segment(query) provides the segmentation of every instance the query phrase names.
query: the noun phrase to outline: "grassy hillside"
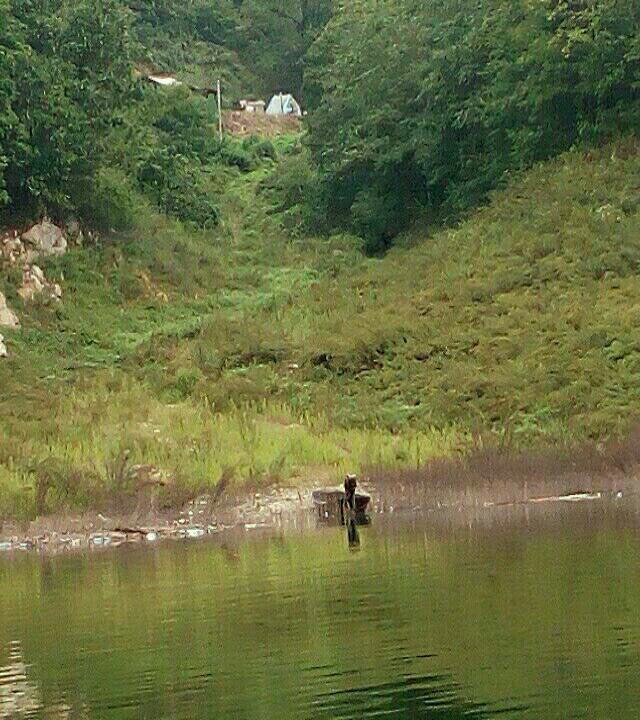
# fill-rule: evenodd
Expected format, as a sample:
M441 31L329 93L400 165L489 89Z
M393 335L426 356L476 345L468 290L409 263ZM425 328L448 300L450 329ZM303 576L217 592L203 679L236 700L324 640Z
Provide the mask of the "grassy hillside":
M640 144L630 139L600 151L567 154L528 173L454 229L434 231L416 225L384 259L365 258L351 237L293 240L284 234L259 187L274 167L268 162L249 175L227 170L220 228L196 233L141 206L135 230L71 252L44 265L48 278L63 277L64 299L60 306L23 306L15 294L15 277L0 278L0 287L23 320L22 330L7 336L11 358L0 363L0 510L6 515L34 515L36 491L47 487L45 511L107 505L115 495L136 497L134 464L154 464L167 473L164 502L179 502L193 492L215 485L224 473L238 482L282 482L297 476L326 479L367 464L416 466L429 457L463 451L475 433L493 433L504 441L526 445L547 441L569 441L623 432L640 410Z

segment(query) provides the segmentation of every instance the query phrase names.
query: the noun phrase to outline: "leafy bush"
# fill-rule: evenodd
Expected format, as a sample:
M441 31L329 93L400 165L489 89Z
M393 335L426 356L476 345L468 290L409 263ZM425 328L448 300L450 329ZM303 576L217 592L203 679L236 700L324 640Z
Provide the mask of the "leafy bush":
M203 168L197 160L191 160L181 155L176 155L166 148L161 148L153 151L139 163L137 177L141 188L163 211L179 219L203 228L214 226L219 222L219 209L212 201Z
M227 136L218 145L217 149L218 159L228 166L237 168L243 172L249 172L257 168L265 159L276 160L278 156L277 150L272 142L268 139L252 136L241 140Z
M226 138L219 146L219 156L223 163L231 167L235 167L244 172L248 172L256 168L256 160L255 155L246 148L241 141Z
M267 138L261 138L257 136L249 136L243 140L242 145L244 149L257 159L264 159L277 160L277 151L272 141Z
M148 95L148 104L152 118L150 123L159 132L160 144L171 148L174 153L190 157L195 157L204 162L213 157L217 151L217 142L212 124L215 120L204 98L194 94L184 87L159 91L152 89Z
M509 172L553 156L578 143L591 144L636 127L640 113L640 6L636 0L592 0L587 2L508 0L436 0L427 4L418 0L362 0L344 5L312 49L314 84L322 89L321 108L309 115L309 146L324 187L324 213L329 229L337 214L374 242L386 243L410 218L407 208L421 205L434 212L456 214L485 199L487 191L505 181Z
M92 227L106 231L112 230L121 231L132 228L135 224L136 212L136 202L135 191L129 179L120 171L114 168L104 167L99 169L95 176L91 187L85 189L82 194L78 193L79 198L76 204L80 213Z
M9 80L3 81L0 91L1 129L7 120L10 131L1 139L5 165L5 184L10 199L16 207L32 206L57 212L71 207L70 187L88 180L99 165L108 131L127 104L132 84L131 48L128 16L119 0L85 0L74 4L47 0L37 3L17 0L7 9L1 9L0 46L8 46Z
M277 166L262 184L262 191L269 199L273 206L275 212L281 214L285 227L291 231L306 231L315 232L322 221L322 212L318 210L319 179L308 151L300 148L280 160Z

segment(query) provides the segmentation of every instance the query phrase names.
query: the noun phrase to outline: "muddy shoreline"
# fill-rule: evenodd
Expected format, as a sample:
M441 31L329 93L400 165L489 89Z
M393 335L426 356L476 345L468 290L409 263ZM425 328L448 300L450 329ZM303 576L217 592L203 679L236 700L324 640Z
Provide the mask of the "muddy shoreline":
M281 487L230 496L219 504L212 496L204 495L194 499L180 509L143 517L128 515L108 517L100 513L42 518L24 525L6 523L0 527L0 557L28 552L51 554L104 550L124 546L155 545L162 542L185 540L199 540L216 536L299 531L318 525L311 498L312 485L295 487ZM367 478L359 487L373 497L368 511L372 519L392 516L427 517L432 521L491 522L497 512L554 508L576 504L621 507L640 503L640 473L609 473L600 477L565 474L533 484L526 480L522 483L513 478L507 484L504 479L494 478L490 486L476 483L462 487L442 489L435 483L411 482L410 478L391 474L384 478Z
M67 515L42 518L23 524L6 522L0 526L0 555L15 552L35 551L45 553L55 553L119 547L123 545L153 544L167 540L193 540L237 530L248 531L270 530L291 525L311 514L311 488L282 488L278 487L259 492L236 494L218 503L213 495L202 495L189 502L182 508L147 514L115 514L89 513L81 515Z

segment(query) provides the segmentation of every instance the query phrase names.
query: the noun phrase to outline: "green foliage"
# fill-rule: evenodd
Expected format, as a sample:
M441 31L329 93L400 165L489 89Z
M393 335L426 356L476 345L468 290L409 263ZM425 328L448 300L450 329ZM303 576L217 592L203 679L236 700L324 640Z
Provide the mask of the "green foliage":
M157 144L169 148L171 152L206 163L217 153L217 142L213 124L216 119L205 99L192 93L187 89L180 87L169 91L152 89L148 95L145 110L149 117L143 116L157 132Z
M77 208L80 214L90 226L101 231L122 231L131 229L135 225L136 215L139 205L135 191L128 177L116 168L108 167L103 167L98 169L94 177L91 192L83 194L77 193L79 198Z
M218 157L222 162L230 167L235 167L244 172L249 172L256 169L265 160L275 161L278 156L276 148L272 141L266 138L250 137L241 140L231 137L225 137L217 147Z
M352 236L335 236L323 242L283 234L261 191L270 166L245 174L225 169L225 189L217 198L224 222L200 232L138 206L133 230L48 262L44 269L50 279L64 276L64 302L53 306L21 305L14 292L8 299L20 312L22 329L5 333L11 357L0 363L0 476L0 502L13 513L33 514L37 464L51 457L58 463L44 474L47 511L100 505L107 490L120 487L103 468L126 447L132 463L153 464L176 476L181 495L215 484L226 466L233 468L239 481L265 482L303 476L332 480L344 470L370 464L415 466L429 457L463 451L474 433L492 433L523 446L622 433L640 413L640 324L631 309L640 303L640 205L635 201L640 164L639 141L631 138L599 151L568 153L525 174L454 230L413 229L382 258L364 258Z
M169 148L158 148L146 156L139 164L137 178L141 187L157 204L161 210L179 219L204 228L217 224L219 217L219 210L213 201L201 166L195 161L187 157L175 153Z
M227 139L222 142L219 149L221 159L227 166L235 167L244 172L248 172L255 168L255 157L244 145L242 141L232 140Z
M127 16L118 0L85 0L81 3L33 2L26 0L12 0L8 9L9 27L17 38L11 62L12 77L16 90L10 98L11 133L4 143L3 153L6 159L5 180L9 196L14 204L59 212L74 206L71 187L83 186L85 193L100 160L108 130L117 122L127 103L131 86L131 59Z
M7 221L25 220L46 213L58 218L72 213L105 227L122 228L130 224L130 208L118 187L137 185L167 212L199 225L210 225L218 215L210 178L217 166L232 166L248 173L278 154L268 140L218 141L216 137L217 111L214 103L191 92L189 86L210 86L221 76L226 101L260 90L271 94L274 85L301 88L304 56L330 14L328 0L265 5L228 0L212 3L208 0L156 0L147 3L136 0L1 0L0 55L0 201ZM137 71L167 70L179 75L186 85L175 90L151 88L134 79L134 59ZM245 69L246 62L257 67L261 80ZM97 207L98 199L106 203L103 211ZM114 198L107 198L109 188L114 190Z
M213 3L209 0L158 0L151 2L128 1L134 13L136 30L140 41L140 58L156 69L175 72L198 83L212 84L216 78L221 77L227 99L237 100L248 94L270 96L280 90L293 92L299 97L303 96L308 51L331 15L332 0L223 0Z
M24 140L22 131L16 132L18 122L13 108L13 104L17 90L15 80L16 61L22 50L19 45L20 38L17 24L9 11L9 0L0 0L0 17L4 18L0 26L0 207L10 199L5 188L4 172L6 168L10 146Z
M307 148L297 144L279 163L262 185L263 192L272 203L274 211L280 215L287 230L293 233L314 233L324 220L318 199L320 195L319 178L311 159Z
M276 148L273 142L269 139L256 136L249 136L242 141L244 149L255 157L260 160L271 160L275 161L278 157Z
M640 6L633 0L591 0L585 3L490 0L439 0L427 4L413 0L358 0L343 5L312 51L315 84L321 89L322 103L318 111L311 114L309 144L322 179L324 208L329 227L337 215L376 244L386 244L390 235L396 234L409 216L407 209L424 207L433 213L457 214L484 199L488 190L503 182L511 171L555 155L578 143L590 144L637 126L640 109L639 71Z
M252 64L261 81L260 91L266 95L282 92L292 92L300 99L305 100L305 83L309 50L331 17L333 4L331 0L241 0L239 10L242 21L241 41L243 56L251 58Z

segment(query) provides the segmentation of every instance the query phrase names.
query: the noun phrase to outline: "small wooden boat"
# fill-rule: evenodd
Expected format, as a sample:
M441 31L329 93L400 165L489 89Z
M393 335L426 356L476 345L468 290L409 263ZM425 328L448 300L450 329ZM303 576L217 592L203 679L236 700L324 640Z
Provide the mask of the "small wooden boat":
M337 488L325 488L312 491L312 501L319 518L324 519L338 519L344 523L345 511L347 508L346 494L344 490ZM371 499L369 495L362 493L356 492L354 496L354 503L353 510L357 515L361 515L365 513Z

